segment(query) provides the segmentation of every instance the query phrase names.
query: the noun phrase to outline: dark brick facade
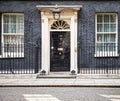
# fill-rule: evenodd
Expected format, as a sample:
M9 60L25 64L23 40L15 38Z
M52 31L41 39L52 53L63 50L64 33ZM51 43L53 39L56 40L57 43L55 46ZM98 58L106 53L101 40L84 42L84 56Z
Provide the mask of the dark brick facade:
M35 0L18 1L10 0L4 1L6 0L1 0L0 3L0 14L4 12L11 13L11 12L20 13L24 13L25 22L24 31L25 39L24 37L25 43L25 57L21 59L12 59L11 62L13 61L13 60L17 61L13 64L11 63L11 65L11 66L15 68L17 64L18 67L23 69L32 68L34 69L36 65L35 61L35 51L33 48L27 49L26 47L30 46L31 42L36 43L39 45L38 57L37 61L38 65L38 68L41 68L41 20L41 16L38 9L37 10L36 5L56 5L54 4L63 5L61 4L68 5L81 5L83 6L78 15L78 41L79 45L78 52L78 68L83 67L93 67L95 61L96 63L96 68L100 68L101 67L110 65L111 61L115 61L115 65L117 62L119 67L120 65L120 58L118 57L109 58L104 58L104 60L107 59L107 62L101 64L100 61L103 61L103 58L98 58L94 57L95 50L94 47L92 47L90 50L88 46L93 46L95 45L95 14L98 12L103 12L107 13L109 12L113 13L114 12L118 13L118 45L120 45L120 40L119 42L120 36L120 26L119 28L120 22L120 1L101 1L95 0L97 1L91 0L74 0L76 1L68 0L64 1L54 0L47 0L49 1L39 0L35 1ZM0 59L0 68L8 68L9 66L9 59ZM120 54L120 46L118 50ZM8 64L4 66L4 63ZM22 63L25 66L21 66ZM1 24L0 27L1 28ZM1 29L0 30L1 33Z

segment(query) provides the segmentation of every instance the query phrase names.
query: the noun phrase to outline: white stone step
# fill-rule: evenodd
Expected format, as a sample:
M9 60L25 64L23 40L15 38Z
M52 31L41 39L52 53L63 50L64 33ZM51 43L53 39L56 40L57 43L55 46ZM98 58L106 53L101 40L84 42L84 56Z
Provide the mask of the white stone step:
M38 73L37 78L76 78L76 75L71 75L70 72L51 72L47 75L43 75L39 74Z

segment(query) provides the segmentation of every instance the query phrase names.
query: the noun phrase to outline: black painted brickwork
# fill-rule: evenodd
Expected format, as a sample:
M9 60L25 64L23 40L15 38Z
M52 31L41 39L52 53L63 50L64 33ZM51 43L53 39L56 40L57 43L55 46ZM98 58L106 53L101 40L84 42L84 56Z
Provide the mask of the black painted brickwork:
M118 26L120 25L120 1L116 0L118 1L97 1L92 0L92 1L83 1L78 0L74 1L70 0L64 1L58 1L60 0L52 1L50 0L46 2L47 1L38 1L40 0L35 1L29 0L31 1L17 1L11 0L13 1L7 1L1 0L0 3L0 13L5 12L19 12L24 13L25 21L25 33L25 58L21 59L19 59L20 62L22 63L23 60L25 60L23 64L24 66L25 64L24 68L34 68L35 63L33 62L33 66L30 66L29 63L31 63L30 61L34 61L35 58L33 58L34 55L34 50L30 52L33 56L29 55L26 48L30 45L30 42L36 42L36 39L40 47L39 52L38 68L41 68L41 21L40 19L41 17L37 8L36 9L36 5L56 5L54 4L63 5L61 4L68 5L81 5L83 6L81 10L79 11L78 20L78 39L79 43L78 54L78 65L80 69L80 66L85 67L90 67L92 68L95 63L93 62L96 62L96 68L100 68L101 66L99 60L103 62L103 58L95 58L94 55L94 51L95 51L94 47L90 49L89 48L88 46L94 46L95 42L95 14L98 12L114 12L118 13ZM110 64L112 60L117 61L119 66L120 66L120 58L118 57L116 58L109 58L109 60L108 61ZM118 39L120 39L120 27L118 27L118 35ZM105 63L101 65L103 66L102 67L107 65L109 64ZM28 63L27 58L32 58L29 62ZM8 63L8 59L4 59L4 61L7 61ZM3 59L0 59L0 62L3 61ZM119 41L118 44L120 45L120 40L117 41ZM119 48L119 54L120 52L120 47ZM104 59L108 59L108 58L104 58ZM18 59L15 60L17 61L19 60ZM4 66L3 62L2 65L3 66ZM86 62L87 60L87 64Z

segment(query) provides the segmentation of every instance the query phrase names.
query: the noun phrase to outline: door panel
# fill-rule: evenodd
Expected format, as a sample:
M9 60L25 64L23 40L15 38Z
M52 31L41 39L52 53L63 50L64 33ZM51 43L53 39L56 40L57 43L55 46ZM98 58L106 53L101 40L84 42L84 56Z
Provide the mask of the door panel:
M50 35L50 71L70 71L70 32L56 32L58 31L52 32L51 30Z

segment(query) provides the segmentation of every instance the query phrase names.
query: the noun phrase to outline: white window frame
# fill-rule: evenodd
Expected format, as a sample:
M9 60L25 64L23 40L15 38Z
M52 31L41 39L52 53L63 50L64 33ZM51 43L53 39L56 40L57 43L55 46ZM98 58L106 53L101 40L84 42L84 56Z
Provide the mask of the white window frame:
M23 33L4 33L4 20L3 20L4 19L4 15L22 15L23 16L23 30L24 30L24 14L23 13L2 13L2 37L1 38L3 39L1 40L1 46L2 46L2 48L1 51L3 52L1 53L0 58L23 58L24 57L24 49L23 52L4 52L4 48L3 47L4 47L4 35L15 35L15 36L19 36L20 35L20 36L23 36L23 38L24 38L24 32ZM24 45L24 43L20 43ZM23 40L24 40L24 39Z
M119 56L118 51L118 14L116 13L96 13L95 16L95 55L93 56L98 57L118 57ZM116 51L114 52L110 52L106 51L108 52L104 51L99 51L98 53L97 48L97 42L98 44L97 39L97 33L107 33L111 34L112 33L116 33L116 38L115 42L116 46L114 47L116 47ZM97 32L97 23L98 25L97 20L97 16L98 14L102 14L102 15L106 14L110 15L108 14L115 14L116 16L116 32Z

